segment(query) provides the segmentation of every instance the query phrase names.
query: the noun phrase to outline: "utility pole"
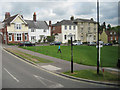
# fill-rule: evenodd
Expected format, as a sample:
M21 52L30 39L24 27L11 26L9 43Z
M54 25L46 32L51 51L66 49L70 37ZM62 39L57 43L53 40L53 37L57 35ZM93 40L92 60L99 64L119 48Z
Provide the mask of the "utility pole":
M99 56L100 58L99 53L99 48L100 50L99 45L99 0L97 0L97 23L98 27L97 38L98 36L97 41L97 74L99 74Z

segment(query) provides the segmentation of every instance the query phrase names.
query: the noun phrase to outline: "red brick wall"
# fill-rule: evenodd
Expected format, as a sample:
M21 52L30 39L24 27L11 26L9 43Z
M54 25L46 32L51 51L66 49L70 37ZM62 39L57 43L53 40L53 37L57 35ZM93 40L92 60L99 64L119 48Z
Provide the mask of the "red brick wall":
M55 30L54 31L52 27L52 33L54 34L63 32L61 30L61 26L55 26Z

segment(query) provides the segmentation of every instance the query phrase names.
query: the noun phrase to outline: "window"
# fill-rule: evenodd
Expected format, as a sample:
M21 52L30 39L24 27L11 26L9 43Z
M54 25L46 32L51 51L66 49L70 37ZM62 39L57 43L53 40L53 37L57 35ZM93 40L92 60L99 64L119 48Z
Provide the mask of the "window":
M81 36L81 40L83 40L83 36Z
M94 32L96 32L96 28L94 28Z
M27 39L27 33L25 33L25 42Z
M76 26L73 26L74 31L76 28Z
M71 30L71 26L69 26L69 30Z
M67 30L67 26L65 26L65 30Z
M94 40L96 40L96 36L94 36Z
M83 28L81 28L81 32L83 32Z
M65 40L68 38L66 37L68 36L64 35Z
M31 36L31 40L36 40L36 36Z
M21 24L15 24L15 28L17 29L21 29Z
M35 29L31 29L31 32L35 32Z
M23 34L17 34L17 41L21 41L22 40L21 35Z
M113 37L111 37L111 40L113 40Z
M12 41L12 33L9 33L9 41Z
M76 39L74 34L74 41Z

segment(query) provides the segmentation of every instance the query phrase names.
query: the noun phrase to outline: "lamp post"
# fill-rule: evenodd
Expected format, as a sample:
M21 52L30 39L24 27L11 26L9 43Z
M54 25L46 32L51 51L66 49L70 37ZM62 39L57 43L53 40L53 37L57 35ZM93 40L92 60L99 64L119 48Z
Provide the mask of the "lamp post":
M97 22L98 24L97 23L98 27L97 38L98 36L97 41L97 74L99 74L99 56L100 58L99 53L100 49L99 51L100 47L99 49L99 0L97 0Z
M71 73L73 73L73 50L72 37L73 35L71 33L68 35L71 39Z

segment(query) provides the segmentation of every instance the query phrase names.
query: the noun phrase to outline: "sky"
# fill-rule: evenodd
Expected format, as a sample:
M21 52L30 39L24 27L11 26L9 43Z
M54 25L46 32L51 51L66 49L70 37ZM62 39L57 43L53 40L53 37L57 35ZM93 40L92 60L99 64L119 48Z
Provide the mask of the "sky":
M50 0L52 1L44 0L31 0L27 1L23 0L18 0L17 2L14 0L1 0L0 3L0 21L3 21L5 16L5 12L10 12L11 16L16 15L14 14L19 14L23 15L24 19L27 19L32 20L33 18L33 13L36 12L37 18L37 20L47 21L51 20L53 24L64 19L65 19L69 20L71 16L74 16L74 18L79 18L88 19L93 18L96 22L97 20L97 7L96 0L81 0L83 1L77 0ZM101 0L100 3L100 23L106 22L106 24L111 24L113 26L117 26L118 24L118 0L115 0L114 2L110 0L105 2Z

